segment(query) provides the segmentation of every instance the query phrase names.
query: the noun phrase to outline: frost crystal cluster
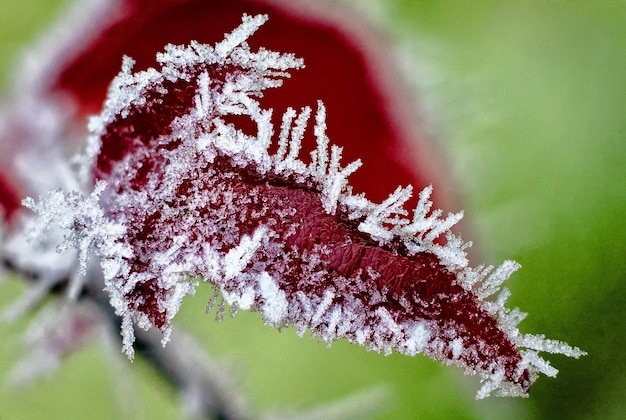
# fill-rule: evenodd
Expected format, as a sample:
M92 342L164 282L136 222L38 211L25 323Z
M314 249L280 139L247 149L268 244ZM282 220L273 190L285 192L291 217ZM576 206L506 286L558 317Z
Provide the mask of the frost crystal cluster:
M518 265L508 260L499 267L469 268L464 243L449 230L462 216L431 210L430 187L420 192L417 206L410 215L405 205L412 195L411 187L399 188L380 204L352 191L347 179L362 163L341 164L342 148L331 145L326 133L324 104L318 102L311 130L311 108L285 110L279 128L272 123L272 109L263 109L257 100L267 88L279 88L290 71L304 66L299 58L262 49L252 52L246 41L266 20L266 16L244 17L242 24L217 45L168 46L157 58L160 68L133 72L133 59L125 58L121 72L112 82L102 114L91 120L89 144L82 158L81 178L91 180L83 193L55 191L37 202L29 200L25 203L39 214L39 227L61 220L67 245L77 246L84 270L89 252L98 256L110 301L122 321L125 352L133 357L134 326L161 329L167 342L173 318L186 295L194 294L197 278L212 284L231 310L258 310L267 324L275 327L296 326L302 335L307 330L327 343L342 338L386 354L395 351L411 356L421 353L480 375L484 383L478 395L524 395L539 372L553 377L557 371L538 355L542 351L578 357L583 352L559 342L520 333L516 325L525 317L519 310L506 310L507 289L489 300ZM300 150L304 137L314 135L317 147L307 154Z

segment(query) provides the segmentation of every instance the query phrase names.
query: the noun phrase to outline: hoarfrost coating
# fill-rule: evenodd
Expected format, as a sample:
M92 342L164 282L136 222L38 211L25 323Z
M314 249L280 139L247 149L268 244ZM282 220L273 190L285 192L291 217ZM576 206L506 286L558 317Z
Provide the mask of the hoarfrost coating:
M278 131L271 122L272 109L263 109L256 98L267 88L279 88L292 70L303 67L301 58L265 50L251 51L246 41L267 20L266 16L243 17L243 24L213 47L192 42L189 46L168 46L158 57L160 68L132 73L133 59L125 58L121 72L112 82L103 112L90 122L90 136L79 174L96 180L94 192L53 192L37 201L26 201L45 226L61 219L63 228L70 231L66 245L78 246L81 267L85 267L88 252L99 257L111 303L122 320L124 351L133 358L134 326L160 328L167 343L174 317L184 297L194 293L198 276L213 285L232 309L258 310L267 324L278 327L295 326L302 333L308 330L327 343L343 338L386 354L394 350L412 356L419 353L480 375L483 385L477 395L525 395L539 372L553 377L557 372L538 352L562 353L576 358L585 353L562 342L521 334L517 327L524 314L504 307L509 292L505 289L493 300L488 300L519 265L507 260L499 267L469 267L465 251L468 245L449 231L463 214L443 215L431 209L431 187L424 188L411 218L405 206L412 194L412 187L399 188L379 205L352 191L347 179L361 164L359 160L342 165L342 148L331 144L326 134L324 105L318 101L313 132L318 146L305 158L301 157L302 139L306 136L312 109L286 110Z

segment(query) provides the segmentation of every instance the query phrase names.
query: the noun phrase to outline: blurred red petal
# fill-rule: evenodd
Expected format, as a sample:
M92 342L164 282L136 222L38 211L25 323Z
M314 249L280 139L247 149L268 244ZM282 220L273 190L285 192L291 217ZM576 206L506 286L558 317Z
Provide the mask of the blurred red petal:
M262 28L251 42L253 48L261 45L274 51L291 52L306 59L306 68L296 74L283 89L268 92L261 102L264 107L272 107L278 116L289 106L298 108L322 100L328 109L328 132L331 139L343 147L346 160L362 159L367 169L356 173L351 181L357 191L365 191L370 199L380 201L398 185L412 185L419 189L434 183L436 193L435 202L444 207L449 205L440 193L447 190L437 169L437 158L429 148L423 135L417 132L410 110L414 108L408 97L402 95L393 61L370 28L345 10L332 7L328 2L320 7L312 2L296 1L292 2L240 0L125 0L107 16L100 16L98 26L104 28L94 41L82 46L76 55L70 57L53 83L53 88L71 94L80 105L80 112L84 114L94 113L100 110L109 83L118 72L123 54L132 57L137 63L135 69L140 70L155 65L154 55L168 43L187 44L192 40L212 44L222 39L223 35L238 24L242 14L269 14L273 24ZM314 148L312 144L305 144L304 148Z
M21 201L19 193L16 188L12 185L4 175L0 172L0 216L3 216L9 222L21 206Z

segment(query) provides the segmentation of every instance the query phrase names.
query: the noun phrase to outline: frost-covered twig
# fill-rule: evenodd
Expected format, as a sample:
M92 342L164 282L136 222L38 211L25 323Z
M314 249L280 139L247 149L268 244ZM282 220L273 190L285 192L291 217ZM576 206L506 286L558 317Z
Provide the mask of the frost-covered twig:
M302 411L286 411L259 413L252 408L234 378L232 370L213 359L190 335L178 329L166 347L162 346L162 335L156 330L148 331L138 330L134 346L138 356L159 373L180 399L182 412L187 419L210 420L220 419L229 420L266 419L271 420L288 419L318 419L368 418L381 410L387 398L384 389L372 389L329 404ZM66 289L70 283L60 278L50 284L39 281L36 274L23 271L7 260L4 265L8 272L21 276L41 289L46 288L46 297L57 295L57 302L36 315L26 336L29 351L11 370L9 379L13 385L27 385L42 375L59 367L65 357L77 351L100 331L107 337L119 337L121 321L108 301L108 296L100 287L103 279L93 277L93 271L89 272L83 283L80 296L68 300ZM15 307L24 307L25 302L37 304L28 293ZM4 313L16 313L14 308ZM124 386L117 382L112 386Z
M38 273L28 272L7 259L4 264L8 271L34 283L37 290L42 289L41 297L59 295L56 303L37 315L27 336L31 350L11 371L11 381L15 384L26 384L59 365L65 357L81 348L99 329L111 336L119 336L121 321L108 301L108 296L101 288L102 278L91 270L83 282L80 296L67 299L68 280L63 278L42 283ZM248 406L243 393L233 385L231 372L211 359L191 337L180 330L168 347L164 348L161 343L162 335L155 331L142 331L138 334L135 345L140 357L159 372L181 399L183 411L192 419L251 419L257 417ZM17 308L25 308L26 302L31 306L38 303L29 294L5 312L5 319L13 321Z

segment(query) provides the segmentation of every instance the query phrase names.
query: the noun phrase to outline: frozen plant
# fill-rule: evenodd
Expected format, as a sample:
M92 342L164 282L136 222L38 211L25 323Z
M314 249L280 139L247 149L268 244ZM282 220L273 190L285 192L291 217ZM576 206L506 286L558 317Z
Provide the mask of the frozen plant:
M18 213L10 180L0 184L7 223L2 254L10 269L35 277L33 291L10 312L12 317L24 312L59 283L66 282L70 300L88 294L101 306L107 298L120 324L124 352L133 359L135 340L155 340L143 331L159 329L163 346L169 342L175 316L185 296L194 294L198 281L209 282L217 292L212 304L259 312L265 323L278 329L294 325L301 335L308 331L328 344L341 338L387 355L393 351L412 356L422 354L480 376L482 385L477 395L525 396L540 373L553 377L558 372L539 353L546 352L578 357L584 352L561 342L519 332L518 325L526 314L505 307L509 292L499 286L520 266L508 260L498 267L468 265L467 244L450 231L463 214L446 214L432 208L430 185L421 190L413 210L409 211L413 187L399 187L381 202L373 201L351 184L349 177L363 164L358 159L344 164L342 149L327 134L327 113L324 103L281 110L264 107L260 99L269 91L281 88L292 71L302 70L306 62L292 54L250 48L254 33L267 21L267 15L243 16L242 24L214 45L192 41L187 45L168 45L156 57L157 66L136 70L133 57L124 57L121 72L111 81L102 112L89 120L89 133L83 153L70 160L60 150L49 157L56 177L51 191L22 201L33 213ZM64 116L55 115L36 125L41 131L64 132Z

